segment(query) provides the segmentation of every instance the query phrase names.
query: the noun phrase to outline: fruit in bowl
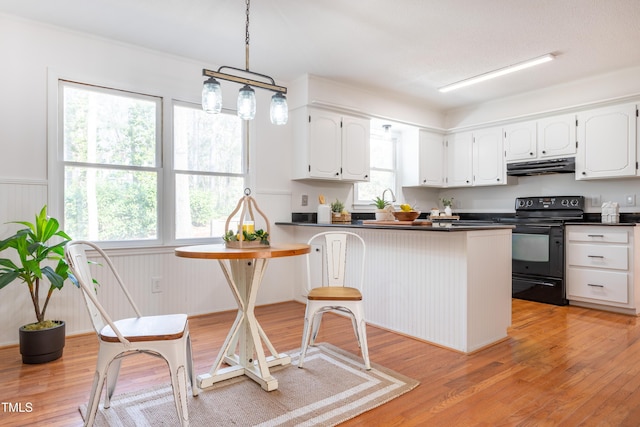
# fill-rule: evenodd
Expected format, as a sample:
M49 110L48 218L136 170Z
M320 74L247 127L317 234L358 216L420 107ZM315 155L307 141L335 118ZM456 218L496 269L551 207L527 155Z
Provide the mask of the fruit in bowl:
M413 221L419 217L420 213L421 212L412 210L410 211L394 211L393 214L396 220L401 221Z

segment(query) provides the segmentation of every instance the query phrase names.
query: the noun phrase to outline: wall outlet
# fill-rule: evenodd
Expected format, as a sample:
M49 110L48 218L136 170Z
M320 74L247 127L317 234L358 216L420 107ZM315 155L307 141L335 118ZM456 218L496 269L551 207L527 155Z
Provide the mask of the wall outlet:
M590 196L591 203L591 207L600 207L602 206L601 197L600 195L594 195Z
M301 200L301 206L308 206L308 195L302 195Z
M633 195L625 195L625 198L626 206L635 206L636 202L635 201L635 194L631 194Z
M161 281L161 277L152 277L151 280L151 292L154 293L161 293L162 291Z

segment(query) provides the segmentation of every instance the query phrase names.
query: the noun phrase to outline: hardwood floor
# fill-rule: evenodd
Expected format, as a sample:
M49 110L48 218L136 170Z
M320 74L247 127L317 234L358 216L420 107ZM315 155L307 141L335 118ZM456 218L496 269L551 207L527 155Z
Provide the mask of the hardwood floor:
M343 424L347 426L631 426L640 426L640 325L637 318L575 307L560 307L513 299L513 321L508 340L472 355L464 355L374 327L367 327L371 362L388 367L419 380L421 384L411 392ZM79 426L83 422L76 407L87 401L95 364L97 344L95 334L68 338L63 357L57 361L42 365L22 365L17 346L0 348L0 425ZM289 302L257 308L257 315L264 329L277 349L283 351L300 347L304 304ZM190 318L195 365L198 372L207 372L233 320L235 311ZM166 365L158 359L143 355L125 358L116 393L131 391L169 381ZM349 320L328 313L324 319L318 340L329 342L354 353L358 351Z

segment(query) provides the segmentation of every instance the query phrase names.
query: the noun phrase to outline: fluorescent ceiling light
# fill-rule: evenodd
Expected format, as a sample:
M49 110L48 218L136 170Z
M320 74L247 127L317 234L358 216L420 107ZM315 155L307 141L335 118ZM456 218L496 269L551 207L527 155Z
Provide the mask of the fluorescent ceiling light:
M546 54L546 55L528 60L523 62L512 65L493 71L470 78L439 88L439 91L444 93L447 92L474 84L501 76L547 62L552 60L556 57L552 54Z

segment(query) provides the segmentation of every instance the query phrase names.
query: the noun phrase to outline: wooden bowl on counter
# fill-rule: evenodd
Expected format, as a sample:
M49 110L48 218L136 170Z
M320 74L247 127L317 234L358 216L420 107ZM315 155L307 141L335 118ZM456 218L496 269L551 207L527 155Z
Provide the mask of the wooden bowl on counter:
M419 217L420 213L421 212L415 211L394 211L393 214L396 220L401 221L413 221Z

